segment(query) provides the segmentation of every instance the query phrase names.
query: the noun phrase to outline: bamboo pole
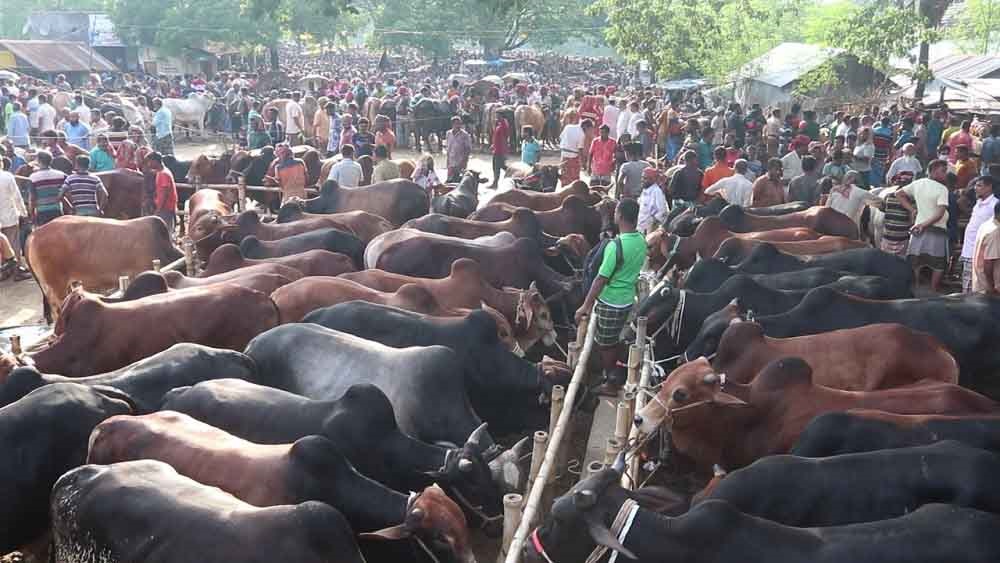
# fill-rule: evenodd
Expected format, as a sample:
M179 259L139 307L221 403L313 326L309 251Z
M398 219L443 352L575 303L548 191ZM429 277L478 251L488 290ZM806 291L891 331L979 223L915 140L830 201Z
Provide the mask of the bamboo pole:
M127 289L129 285L130 279L128 275L118 276L118 292L123 294Z
M622 400L617 403L616 414L615 438L624 444L627 439L631 427L633 415L631 414L632 408L627 400Z
M606 465L600 461L595 460L590 462L587 466L584 474L581 480L584 480L590 477L604 469Z
M532 522L536 518L540 502L545 489L545 486L531 486L529 491L521 521L516 531L506 558L505 563L517 563ZM596 316L591 314L586 330L583 335L584 344L580 356L580 361L576 367L565 397L565 401L570 404L574 404L584 378L585 369L593 347L593 338L588 337L595 331L596 321ZM544 458L539 468L537 479L538 483L545 483L556 462L556 449L548 448L545 453ZM569 424L569 420L572 409L563 408L551 439L556 445L561 442Z
M238 181L238 195L236 209L239 212L245 211L246 203L246 190L247 192L246 178L244 175L240 175Z
M565 388L559 384L552 387L551 398L550 422L549 431L549 436L553 435L559 419L564 408ZM556 471L553 471L548 482L552 483L561 475L562 463L564 456L565 448L560 444L553 444L553 447L557 448L559 454L557 457Z
M634 451L631 457L627 459L626 468L621 480L621 485L626 488L631 489L639 482L639 451ZM648 387L653 365L651 361L643 361L639 383L639 390ZM637 412L643 408L647 401L647 394L643 392L637 392L635 400L633 413ZM637 426L632 425L629 434L629 443L634 443L638 440L639 430ZM650 359L648 346L645 351L646 359Z
M613 437L609 437L607 440L605 453L604 464L607 465L611 465L615 460L623 448L623 443Z
M523 495L513 493L504 495L503 499L504 513L504 520L502 542L500 551L497 558L497 563L502 563L507 555L516 530L519 525L522 516L523 500Z
M161 269L161 261L158 259L153 259L152 262L152 267L153 271L159 272Z
M185 263L188 277L195 277L197 274L197 259L195 253L194 243L190 240L186 240L184 243Z
M10 336L11 352L13 356L17 357L21 356L23 352L21 344L21 339L19 335L14 334Z

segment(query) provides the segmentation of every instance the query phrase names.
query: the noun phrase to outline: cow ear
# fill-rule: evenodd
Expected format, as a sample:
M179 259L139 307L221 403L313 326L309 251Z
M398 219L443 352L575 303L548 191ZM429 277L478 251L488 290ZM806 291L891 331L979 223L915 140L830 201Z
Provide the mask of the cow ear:
M411 537L412 533L405 524L406 523L382 529L374 532L358 534L358 537L363 539L382 540L399 540Z
M588 515L585 519L591 538L598 544L620 553L633 560L638 559L635 554L623 546L613 534L602 524L596 521Z
M719 405L741 407L749 407L750 405L744 401L730 394L722 392L714 394L713 402Z

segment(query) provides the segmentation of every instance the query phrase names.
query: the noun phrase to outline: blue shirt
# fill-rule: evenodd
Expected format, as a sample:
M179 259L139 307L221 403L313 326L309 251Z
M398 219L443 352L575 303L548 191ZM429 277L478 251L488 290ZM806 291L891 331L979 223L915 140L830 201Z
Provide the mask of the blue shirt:
M161 106L161 108L154 113L153 120L153 125L155 129L155 134L157 138L163 138L172 134L172 113L165 106Z
M990 164L996 164L1000 163L1000 138L991 136L984 139L981 149L981 163L984 173L987 171Z
M24 147L29 146L29 123L28 118L23 112L15 112L11 117L7 124L7 135L15 146Z
M711 143L700 140L697 145L697 151L699 159L700 168L706 169L713 164L713 146Z
M540 145L536 140L531 141L524 141L522 144L521 157L523 162L530 165L536 164L539 160Z
M64 125L63 129L67 137L68 143L80 146L82 148L89 151L90 147L90 127L81 121L74 125L67 121Z

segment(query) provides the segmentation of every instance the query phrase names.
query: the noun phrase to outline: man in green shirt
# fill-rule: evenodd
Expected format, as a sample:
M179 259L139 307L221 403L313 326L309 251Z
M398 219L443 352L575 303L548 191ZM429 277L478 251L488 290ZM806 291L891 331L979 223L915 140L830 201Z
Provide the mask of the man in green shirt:
M579 324L590 314L592 308L597 318L594 340L600 349L601 362L606 382L604 392L615 393L624 381L624 372L618 362L623 358L622 332L628 320L636 294L636 281L646 258L647 250L645 239L636 229L640 205L635 200L625 199L618 204L615 214L615 222L620 234L618 238L621 242L622 256L618 257L618 245L612 241L605 245L601 265L583 304L577 311L575 317Z

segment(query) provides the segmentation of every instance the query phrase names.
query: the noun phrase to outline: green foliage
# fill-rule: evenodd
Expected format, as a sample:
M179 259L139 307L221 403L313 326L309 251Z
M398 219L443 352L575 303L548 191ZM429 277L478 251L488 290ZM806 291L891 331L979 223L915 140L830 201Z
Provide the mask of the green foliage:
M704 76L719 78L783 41L796 38L798 33L795 21L804 4L804 0L596 0L590 12L606 14L608 25L605 36L609 44L630 62L647 59L661 77Z
M997 51L997 47L1000 42L1000 26L997 22L1000 17L1000 0L966 0L958 20L948 31L948 36L956 40L965 48L974 53L986 55Z

